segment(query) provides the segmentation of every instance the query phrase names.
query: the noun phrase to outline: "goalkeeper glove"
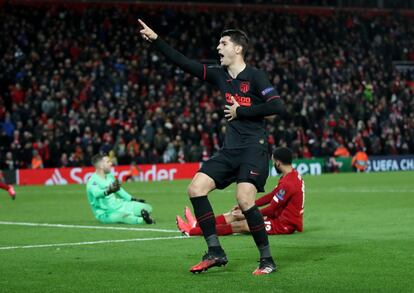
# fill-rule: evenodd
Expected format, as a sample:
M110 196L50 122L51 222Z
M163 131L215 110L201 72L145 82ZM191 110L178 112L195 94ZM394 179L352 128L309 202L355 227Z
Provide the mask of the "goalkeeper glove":
M143 199L138 199L134 197L133 198L132 196L131 201L135 201L143 203L147 202Z
M120 189L121 185L118 179L115 179L115 180L112 184L108 186L107 190L105 192L105 196L107 196L113 193L118 191Z

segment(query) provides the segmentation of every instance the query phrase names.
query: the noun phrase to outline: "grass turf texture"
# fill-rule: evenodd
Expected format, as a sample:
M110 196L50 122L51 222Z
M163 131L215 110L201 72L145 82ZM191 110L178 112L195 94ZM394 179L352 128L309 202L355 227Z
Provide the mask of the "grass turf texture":
M329 292L414 292L414 264L414 184L412 172L400 173L343 174L306 177L305 233L270 237L272 251L279 266L279 272L268 276L255 277L250 275L257 265L258 254L250 236L237 235L220 238L230 261L226 268L215 268L197 276L188 272L189 267L199 261L205 248L202 237L150 241L22 249L0 250L0 292L158 292ZM92 216L86 201L84 185L45 187L18 187L16 202L9 200L5 192L0 193L0 221L7 221L80 225L99 225ZM100 230L0 225L0 247L12 246L125 239L180 236L179 233L107 230ZM123 185L130 193L147 199L154 207L154 215L158 224L151 226L132 226L146 228L175 229L175 214L181 214L185 205L189 205L185 192L188 181L131 183ZM216 214L227 211L234 203L234 184L226 190L213 192L210 197ZM269 178L266 190L270 190L276 183L275 179ZM133 227L126 225L111 225L121 227Z

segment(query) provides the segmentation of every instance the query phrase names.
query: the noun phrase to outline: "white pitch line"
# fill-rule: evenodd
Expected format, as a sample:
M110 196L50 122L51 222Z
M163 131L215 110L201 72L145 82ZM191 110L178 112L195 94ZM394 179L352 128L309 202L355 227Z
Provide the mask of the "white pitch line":
M60 224L38 223L16 222L4 221L0 221L0 225L9 225L28 226L43 227L66 228L92 229L112 230L116 230L139 231L157 232L170 233L179 233L179 231L177 230L160 229L150 228L134 228L124 227L102 226L96 226L74 225Z
M144 238L127 239L115 240L111 240L91 241L87 242L67 243L45 244L34 245L16 246L0 247L0 250L25 249L34 248L61 247L62 246L72 246L91 245L98 244L115 243L134 242L143 241L166 240L176 239L191 238L187 236L172 236L170 237L166 237Z

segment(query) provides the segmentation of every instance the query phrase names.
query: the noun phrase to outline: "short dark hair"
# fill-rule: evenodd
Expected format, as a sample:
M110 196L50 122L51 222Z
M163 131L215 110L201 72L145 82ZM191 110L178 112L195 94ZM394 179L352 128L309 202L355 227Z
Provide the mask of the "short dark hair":
M278 147L274 149L272 154L274 159L277 160L281 161L283 164L288 165L292 164L292 156L293 158L292 152L289 148L283 147Z
M96 167L97 164L106 156L108 155L101 153L94 155L91 160L92 165Z
M231 41L238 45L239 45L242 47L242 51L243 57L247 51L248 47L249 40L246 33L244 31L237 29L226 29L228 30L224 30L221 34L221 37L228 36L230 37Z

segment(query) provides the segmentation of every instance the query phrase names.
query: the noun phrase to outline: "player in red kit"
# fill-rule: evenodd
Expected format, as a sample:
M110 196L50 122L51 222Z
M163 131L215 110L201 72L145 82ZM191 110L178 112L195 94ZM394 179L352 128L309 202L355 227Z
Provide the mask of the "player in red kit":
M16 193L12 185L9 185L5 183L5 180L3 174L0 169L0 189L7 191L11 199L15 200L16 196Z
M265 224L266 231L268 235L283 234L290 234L296 231L303 232L304 190L304 181L298 173L292 166L292 154L290 150L281 146L273 151L272 158L276 169L282 176L277 186L269 193L256 200L256 205L260 207L268 205L261 209ZM228 235L234 233L250 233L246 220L237 205L230 212L216 217L216 228L218 235ZM187 207L185 211L186 223L182 218L177 215L177 224L180 231L189 236L202 235L202 232L190 210Z

